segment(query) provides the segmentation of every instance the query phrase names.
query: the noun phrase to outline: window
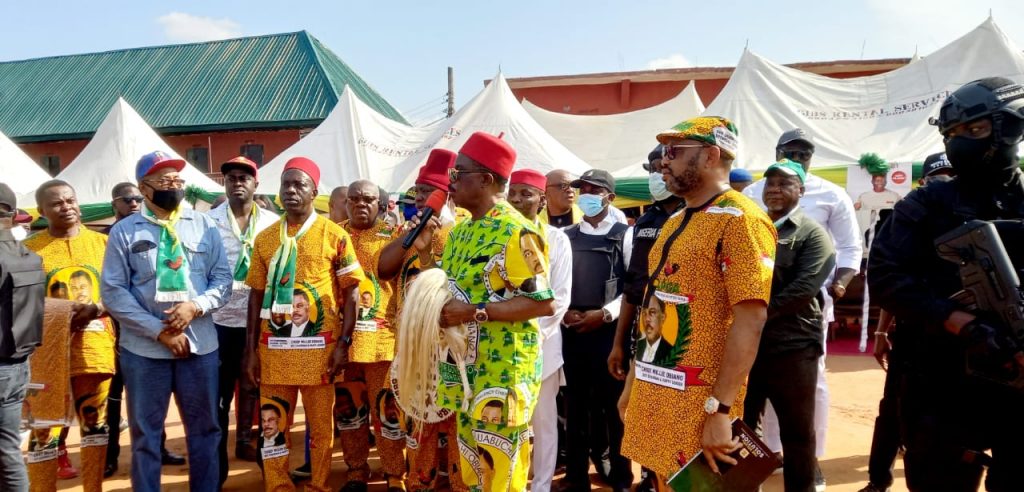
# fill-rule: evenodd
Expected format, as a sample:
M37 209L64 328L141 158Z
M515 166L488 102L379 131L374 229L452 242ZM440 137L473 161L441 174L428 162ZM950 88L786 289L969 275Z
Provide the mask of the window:
M255 162L258 166L262 166L264 163L264 148L262 144L256 144L248 142L240 147L240 154Z
M210 169L209 154L208 148L204 147L193 147L186 150L186 160L193 165L204 172L208 173L213 171Z
M43 169L48 172L51 176L55 176L60 173L61 169L60 160L59 156L51 155L46 155L41 158L40 164Z

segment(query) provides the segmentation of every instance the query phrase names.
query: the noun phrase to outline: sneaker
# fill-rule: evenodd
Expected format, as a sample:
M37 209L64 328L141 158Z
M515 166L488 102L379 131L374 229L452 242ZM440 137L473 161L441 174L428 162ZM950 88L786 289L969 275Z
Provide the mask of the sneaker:
M889 492L891 488L879 486L869 482L866 486L857 492Z
M118 471L118 465L115 461L114 463L107 463L104 469L103 478L109 478L113 476Z
M347 481L339 490L339 492L368 492L368 486L366 482L356 481Z
M292 471L290 475L293 483L298 483L307 480L311 478L311 463L304 463L304 464Z
M58 452L58 467L57 475L60 480L72 479L79 476L79 471L72 466L66 448L60 448Z
M826 481L820 469L820 467L816 467L814 484L815 492L825 492L826 488Z

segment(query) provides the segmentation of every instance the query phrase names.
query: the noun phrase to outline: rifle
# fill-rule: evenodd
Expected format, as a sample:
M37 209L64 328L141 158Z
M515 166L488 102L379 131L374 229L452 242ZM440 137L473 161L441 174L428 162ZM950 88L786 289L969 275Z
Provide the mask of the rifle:
M943 235L935 240L938 255L945 260L958 264L963 288L951 297L969 311L985 313L996 317L1008 331L1019 347L1024 347L1024 290L997 229L992 221L970 220L963 225ZM1024 372L1020 368L1024 355L1019 352L1015 356L1017 364L998 374L994 374L990 364L985 368L973 367L969 358L966 363L967 374L1006 385L1024 392ZM1018 222L1014 226L1021 227Z

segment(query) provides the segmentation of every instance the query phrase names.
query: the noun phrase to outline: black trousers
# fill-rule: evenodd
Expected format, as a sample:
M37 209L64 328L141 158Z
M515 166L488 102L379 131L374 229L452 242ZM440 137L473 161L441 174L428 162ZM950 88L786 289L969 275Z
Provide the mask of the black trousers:
M220 364L219 373L219 392L218 421L222 431L219 445L220 465L220 483L224 483L228 475L228 436L229 414L237 383L238 389L238 400L236 404L236 441L246 441L253 425L255 408L259 396L258 387L251 385L242 370L242 366L246 343L246 328L242 328L221 326L216 325L218 336Z
M814 397L817 378L820 349L814 346L775 354L759 353L750 371L744 407L744 422L754 430L759 427L767 401L771 401L778 417L781 443L784 455L784 480L786 492L814 492L815 462Z
M967 381L960 377L942 376L934 372L912 373L910 369L902 378L900 408L901 425L906 447L904 461L908 489L914 492L949 491L976 491L980 487L984 464L989 465L984 488L992 492L1021 491L1024 484L1024 417L1024 394L996 385L975 380ZM984 450L991 454L991 462L981 455Z
M879 404L879 413L875 420L869 463L869 479L872 484L883 487L889 487L894 483L893 471L896 458L901 444L899 410L899 392L902 379L903 365L893 361L890 355L890 362L886 376L882 398Z
M589 461L591 457L600 463L606 457L610 464L608 478L613 486L628 487L633 479L630 460L621 455L621 446L623 434L623 423L618 415L617 402L624 388L624 382L614 379L607 371L607 360L614 337L614 324L606 324L597 330L581 335L563 328L563 354L566 385L563 389L566 407L566 478L574 484L585 485L589 483Z

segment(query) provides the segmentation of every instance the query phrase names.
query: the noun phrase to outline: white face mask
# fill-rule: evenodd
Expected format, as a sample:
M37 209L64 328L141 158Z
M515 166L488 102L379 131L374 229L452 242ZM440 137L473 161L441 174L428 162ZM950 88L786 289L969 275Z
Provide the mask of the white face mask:
M649 176L649 190L653 200L657 202L665 200L673 196L671 192L667 190L667 188L661 173L651 173Z

